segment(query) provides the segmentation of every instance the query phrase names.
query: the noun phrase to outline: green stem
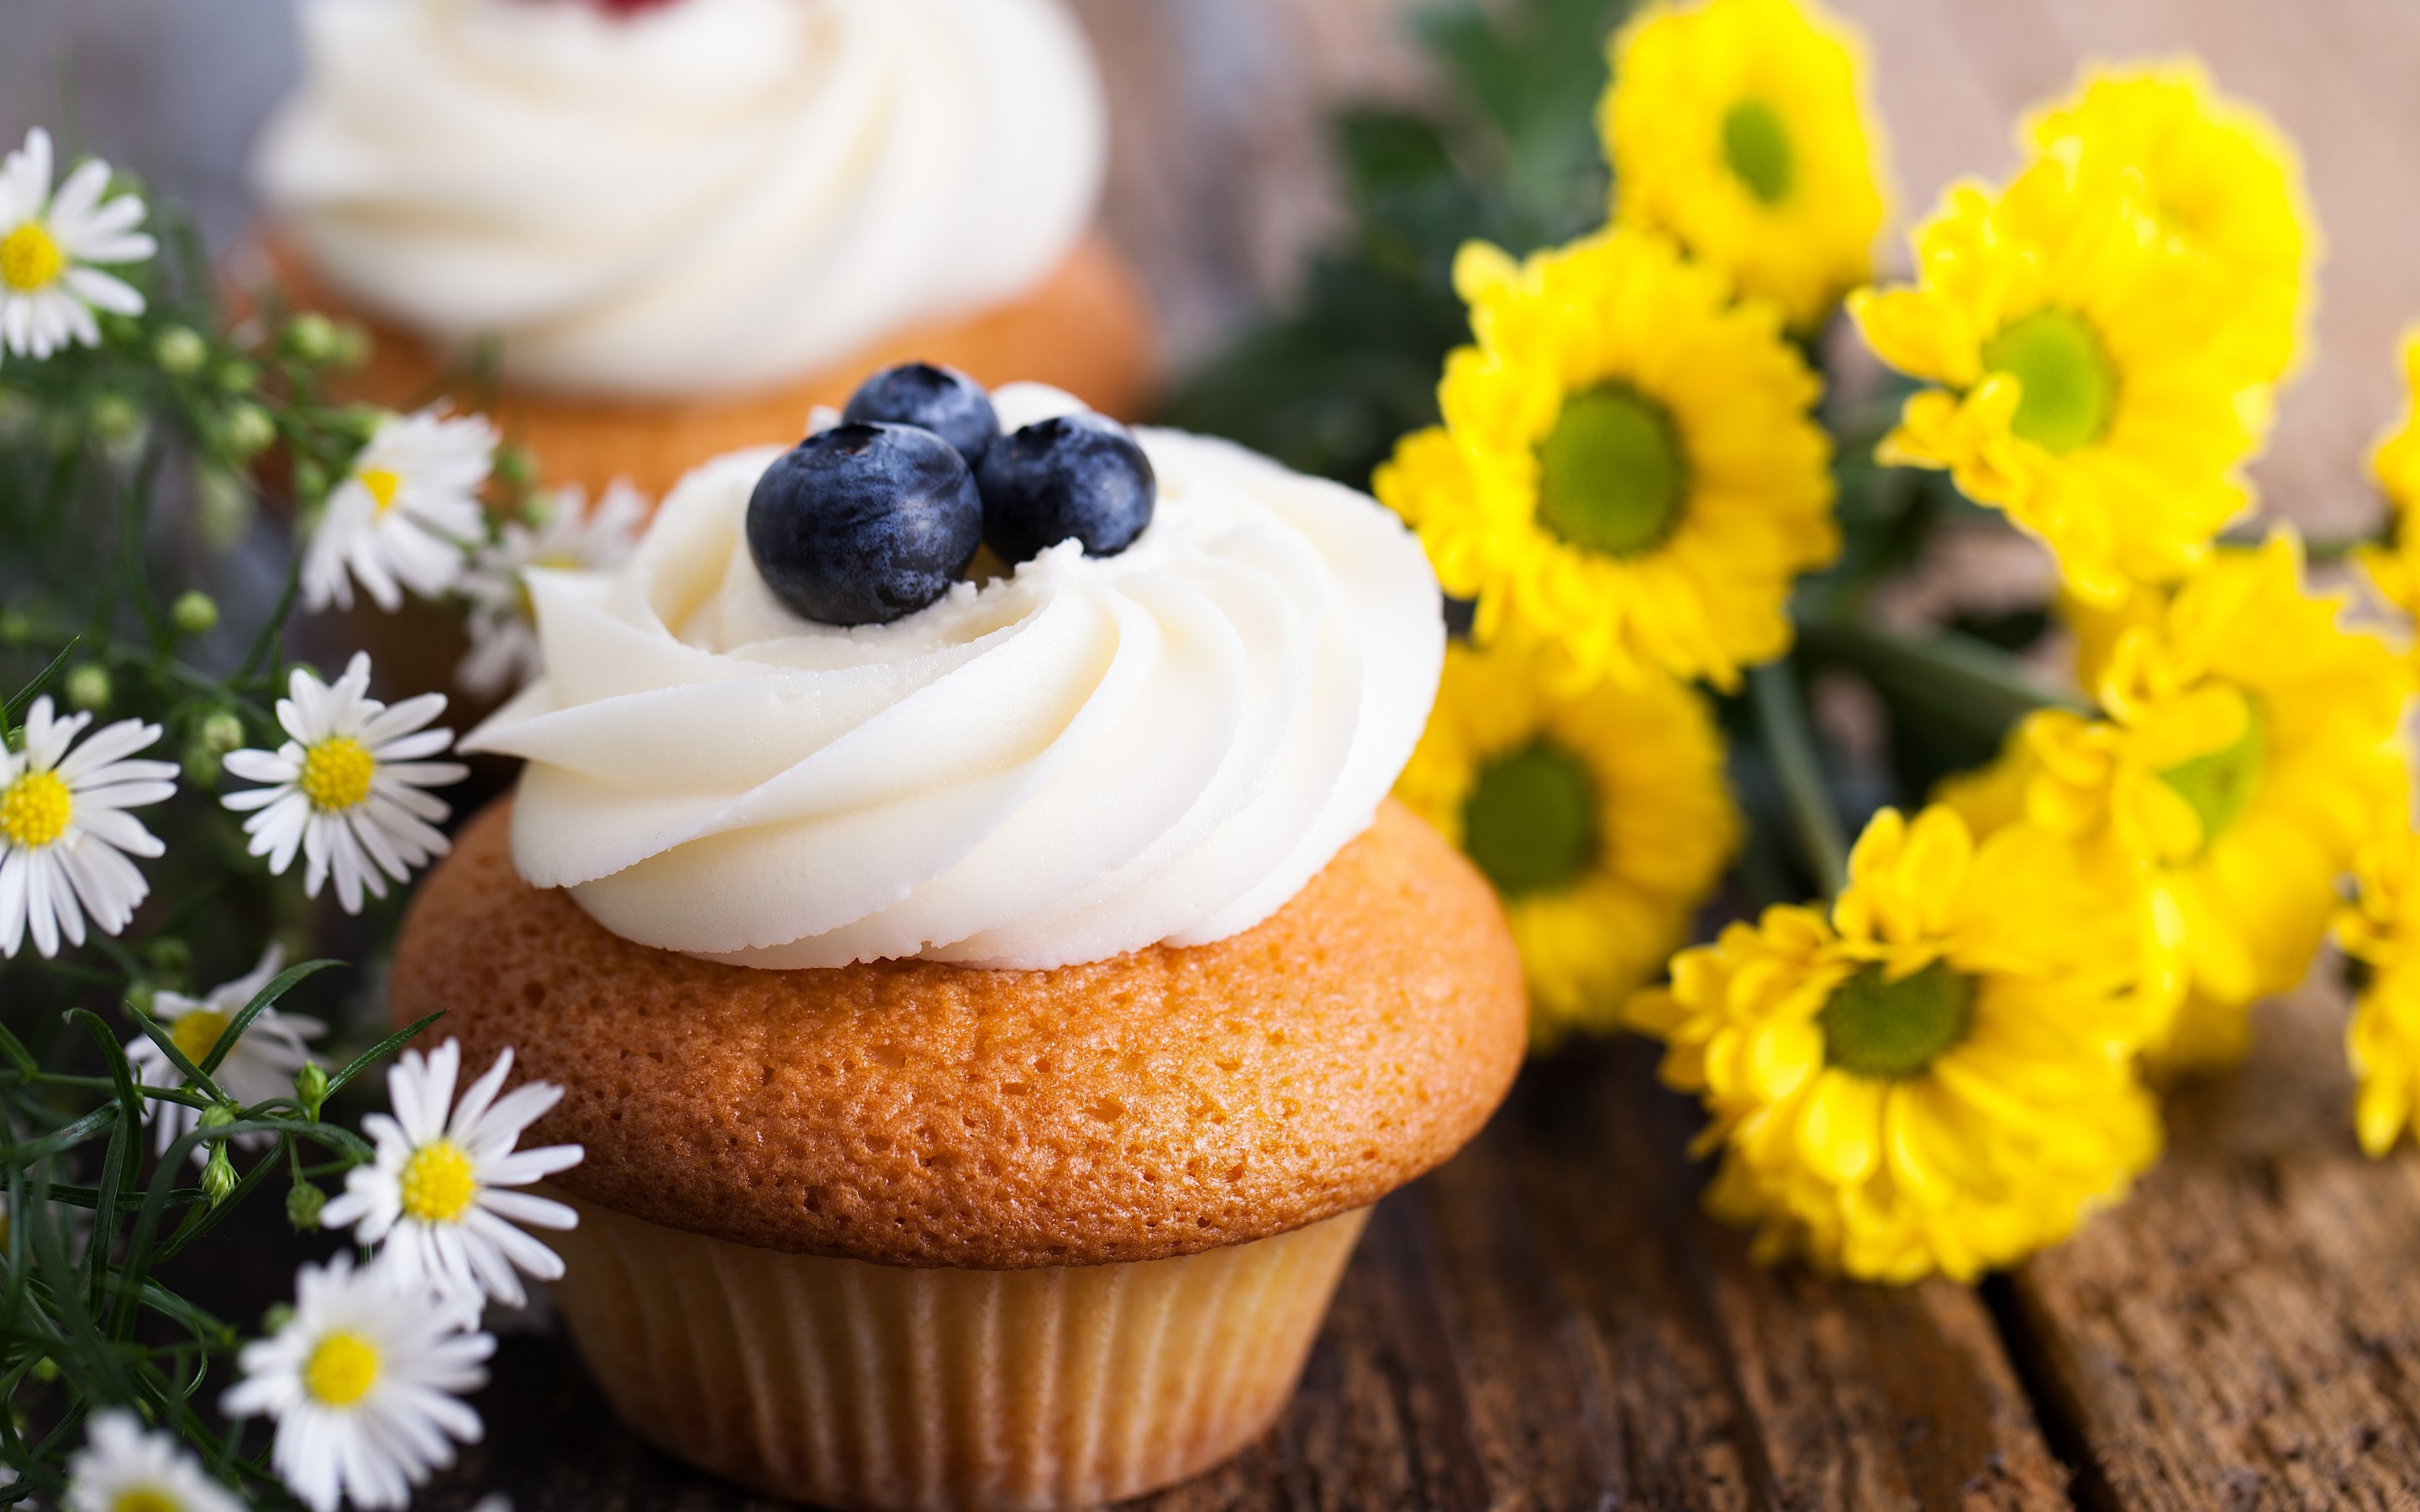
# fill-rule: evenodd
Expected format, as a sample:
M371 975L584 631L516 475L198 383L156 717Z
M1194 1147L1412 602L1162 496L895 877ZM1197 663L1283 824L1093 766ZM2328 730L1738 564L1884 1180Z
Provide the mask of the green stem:
M1845 882L1846 844L1838 813L1832 805L1813 736L1794 676L1787 659L1777 659L1748 670L1749 693L1761 747L1777 778L1802 853L1826 896L1837 894Z
M1808 654L1853 667L1887 697L1918 706L1968 734L1995 745L2014 724L2034 712L2052 706L2087 713L2081 702L2040 687L2019 659L1981 640L1950 630L1917 638L1850 621L1804 626L1799 635Z

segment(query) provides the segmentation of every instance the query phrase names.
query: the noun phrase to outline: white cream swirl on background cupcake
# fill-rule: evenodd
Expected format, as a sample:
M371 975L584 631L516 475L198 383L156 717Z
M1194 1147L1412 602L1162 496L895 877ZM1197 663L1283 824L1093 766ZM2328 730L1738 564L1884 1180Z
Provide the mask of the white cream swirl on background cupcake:
M445 346L499 337L504 375L534 386L608 395L682 396L766 387L805 374L912 324L970 313L1027 292L1070 251L1090 221L1106 163L1103 88L1083 37L1057 0L680 0L617 17L581 0L302 0L304 83L264 132L254 171L271 217L335 291Z
M778 450L738 453L699 468L672 494L630 563L614 574L533 573L533 591L549 673L463 744L528 758L514 813L514 860L532 885L565 887L608 929L643 944L766 967L812 967L908 955L1008 967L1046 967L1233 935L1273 914L1371 821L1419 736L1439 677L1444 643L1437 584L1415 539L1368 497L1209 438L1139 430L1160 487L1153 524L1121 555L1088 559L1072 541L889 625L843 628L806 622L777 602L750 558L742 526L752 486ZM1003 429L1040 416L1031 385L1000 393Z

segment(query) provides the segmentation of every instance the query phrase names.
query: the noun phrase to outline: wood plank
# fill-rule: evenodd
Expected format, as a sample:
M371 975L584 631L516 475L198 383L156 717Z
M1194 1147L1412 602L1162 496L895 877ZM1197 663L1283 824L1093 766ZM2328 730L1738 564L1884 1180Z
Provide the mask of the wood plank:
M2420 1156L2408 1148L2382 1164L2366 1160L2351 1138L2340 994L2317 985L2261 1010L2253 1060L2240 1072L2184 1088L2169 1100L2171 1150L2129 1202L2094 1221L2076 1241L2028 1264L2015 1277L2016 1314L2040 1386L2094 1461L2102 1504L2142 1512L2214 1508L2410 1508L2420 1481Z
M1652 1083L1652 1048L1636 1041L1581 1049L1528 1070L1504 1115L1448 1167L1381 1204L1294 1402L1270 1438L1202 1479L1133 1504L1134 1512L1558 1512L1638 1505L1724 1512L1735 1509L2066 1508L2065 1472L2048 1453L1975 1294L1947 1285L1889 1291L1753 1267L1739 1238L1702 1220L1683 1149L1695 1111ZM490 1432L420 1504L458 1512L493 1489L512 1494L518 1512L739 1512L768 1505L648 1451L613 1423L559 1337L506 1340L492 1386L477 1399Z

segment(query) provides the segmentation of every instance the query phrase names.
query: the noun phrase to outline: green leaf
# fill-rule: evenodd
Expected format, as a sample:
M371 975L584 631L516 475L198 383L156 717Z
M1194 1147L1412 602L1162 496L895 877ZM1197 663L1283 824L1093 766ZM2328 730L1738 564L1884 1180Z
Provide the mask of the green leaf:
M280 973L259 990L229 1023L199 1067L204 1073L214 1072L256 1017L274 1004L297 984L317 973L344 964L333 959L318 959L297 964Z

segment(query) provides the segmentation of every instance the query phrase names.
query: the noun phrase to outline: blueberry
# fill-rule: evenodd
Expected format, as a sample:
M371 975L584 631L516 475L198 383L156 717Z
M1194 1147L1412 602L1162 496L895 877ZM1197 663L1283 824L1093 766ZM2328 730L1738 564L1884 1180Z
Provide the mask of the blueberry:
M935 432L955 447L971 469L1000 431L997 417L985 389L962 372L938 364L912 363L887 368L865 380L851 396L842 416L848 423L912 424Z
M1143 451L1127 428L1097 413L1082 412L1040 421L1000 439L985 453L977 471L985 511L985 540L1005 563L1020 563L1072 536L1080 541L1087 555L1107 556L1124 551L1150 523L1156 501L1156 476Z
M746 532L752 557L768 586L786 606L808 619L833 625L887 624L939 600L972 560L982 538L982 503L972 474L955 448L929 430L896 424L844 424L809 437L768 468L753 490L747 511Z

